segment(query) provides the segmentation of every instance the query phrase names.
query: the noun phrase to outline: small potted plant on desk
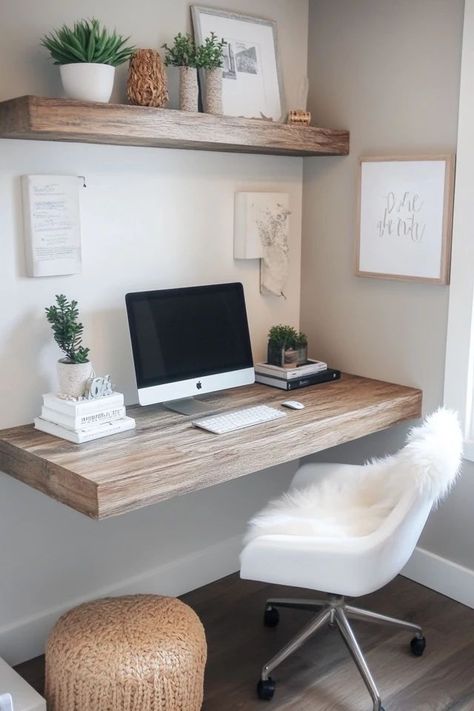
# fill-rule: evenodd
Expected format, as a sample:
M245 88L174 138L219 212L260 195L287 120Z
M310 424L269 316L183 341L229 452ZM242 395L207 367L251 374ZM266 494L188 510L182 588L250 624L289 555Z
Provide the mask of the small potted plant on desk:
M179 92L179 101L180 109L184 111L197 112L198 106L199 90L197 76L197 60L196 47L193 39L190 34L183 35L181 32L175 36L173 45L170 48L166 43L162 46L166 50L165 61L166 66L174 66L179 68L180 77Z
M96 19L76 21L72 28L65 25L42 38L41 43L50 53L55 64L60 65L60 73L64 91L69 98L84 101L108 102L112 92L116 67L129 60L135 48L126 45L128 39L109 31Z
M307 348L308 342L305 334L290 326L282 325L278 325L271 328L268 335L268 342L267 359L268 363L282 367L294 367L302 364L307 361Z
M82 346L83 324L78 321L79 312L77 308L77 301L68 301L65 295L56 295L56 304L46 308L47 321L51 324L54 338L65 357L59 360L57 364L60 391L60 395L71 398L81 398L84 394L86 385L93 372L92 366L88 358L89 354L89 349Z

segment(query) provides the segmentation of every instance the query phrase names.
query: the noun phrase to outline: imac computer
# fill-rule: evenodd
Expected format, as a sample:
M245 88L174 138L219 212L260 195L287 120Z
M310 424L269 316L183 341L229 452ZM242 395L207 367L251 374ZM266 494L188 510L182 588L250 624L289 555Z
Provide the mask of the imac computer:
M193 396L253 383L255 378L243 288L241 283L221 284L130 293L125 296L139 399L141 405L161 403L183 414L194 414L209 410L204 403L195 400Z

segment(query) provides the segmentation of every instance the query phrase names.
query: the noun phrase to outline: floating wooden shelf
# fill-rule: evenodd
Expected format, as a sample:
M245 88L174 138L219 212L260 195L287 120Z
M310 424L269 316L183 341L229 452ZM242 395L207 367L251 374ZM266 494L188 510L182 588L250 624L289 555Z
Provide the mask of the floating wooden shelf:
M0 470L93 518L100 519L116 515L177 496L208 487L323 450L386 428L404 420L420 416L422 395L418 389L343 374L342 380L298 389L298 398L305 406L304 410L288 411L286 417L257 426L217 436L191 426L190 419L156 406L128 408L127 413L136 418L136 430L79 445L62 440L34 429L31 424L0 431ZM218 412L264 404L279 408L287 393L278 389L256 384L209 395L210 408Z
M349 151L349 131L309 127L299 127L268 121L136 106L101 103L89 103L31 96L25 96L0 103L0 138L64 141L233 152L299 156L347 155Z

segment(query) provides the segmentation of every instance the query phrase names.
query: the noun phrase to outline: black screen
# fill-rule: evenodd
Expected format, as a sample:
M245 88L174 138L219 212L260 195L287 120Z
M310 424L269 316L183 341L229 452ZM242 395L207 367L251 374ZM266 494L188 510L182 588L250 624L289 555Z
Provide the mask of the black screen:
M247 368L253 365L244 296L242 283L205 286L132 293L125 295L138 388L140 388Z

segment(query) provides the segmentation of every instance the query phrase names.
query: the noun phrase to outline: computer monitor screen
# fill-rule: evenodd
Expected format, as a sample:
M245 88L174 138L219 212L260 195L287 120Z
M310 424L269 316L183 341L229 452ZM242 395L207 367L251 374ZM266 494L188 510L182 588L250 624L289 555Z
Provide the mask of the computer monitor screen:
M232 283L131 293L125 295L140 405L149 404L179 399L254 382L254 371L243 288L241 283Z

